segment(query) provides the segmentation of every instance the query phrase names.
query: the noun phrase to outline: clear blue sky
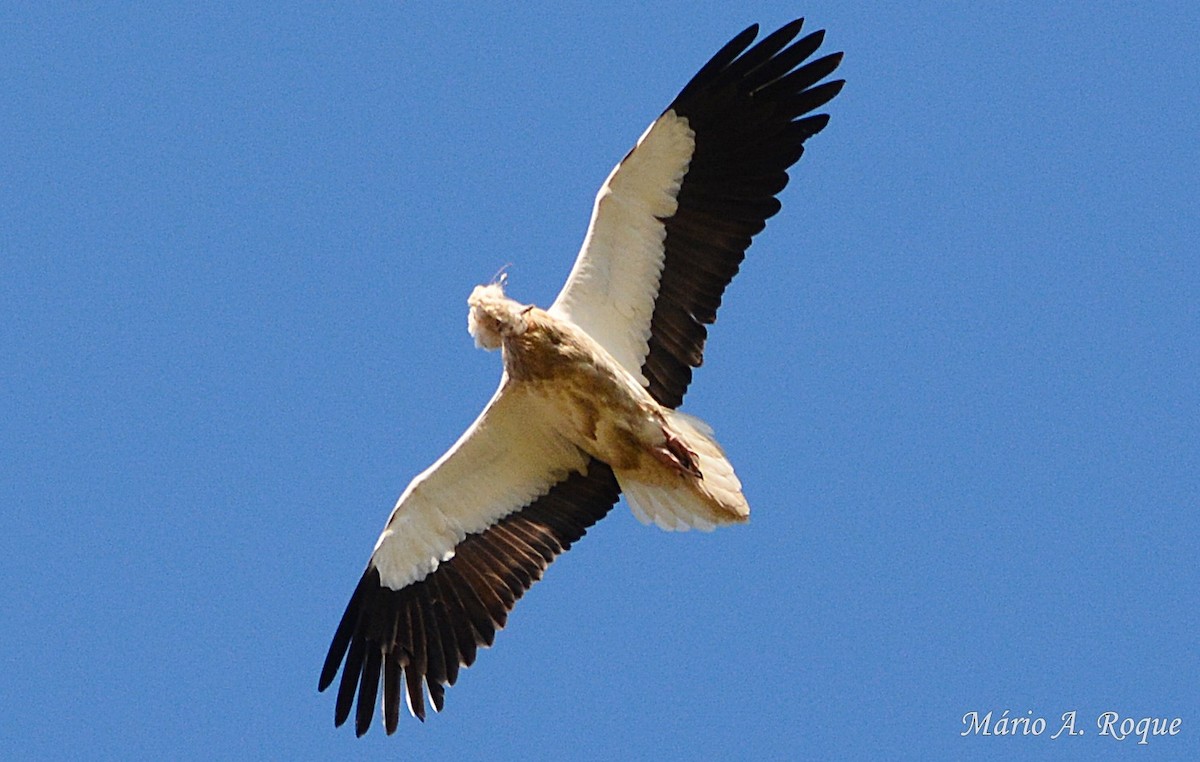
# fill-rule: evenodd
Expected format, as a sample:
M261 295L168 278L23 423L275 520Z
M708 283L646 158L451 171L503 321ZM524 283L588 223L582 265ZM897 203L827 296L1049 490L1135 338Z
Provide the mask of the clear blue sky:
M658 4L526 3L502 11L392 4L257 11L233 3L184 8L23 4L0 9L0 581L0 756L8 759L625 758L1200 758L1200 224L1199 11L1194 3L906 4L867 12L859 2ZM773 28L799 14L827 30L847 83L728 295L685 409L711 421L743 478L754 513L750 526L679 536L640 526L622 505L557 562L425 725L405 717L396 736L332 728L333 696L315 692L320 663L347 598L399 491L458 436L493 391L500 358L475 350L466 331L465 296L508 262L513 296L547 305L570 269L599 183L694 71L733 34L755 20ZM964 712L1079 718L1080 738L959 738ZM1097 736L1095 718L1102 712L1183 718L1183 734L1141 748Z

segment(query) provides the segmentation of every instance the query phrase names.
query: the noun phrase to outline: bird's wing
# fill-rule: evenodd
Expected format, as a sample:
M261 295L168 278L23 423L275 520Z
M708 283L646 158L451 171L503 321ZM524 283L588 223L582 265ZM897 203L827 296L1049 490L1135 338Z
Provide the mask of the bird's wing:
M707 325L713 323L725 288L736 273L752 238L781 207L775 197L788 183L787 169L801 157L805 140L825 127L828 115L808 115L832 99L845 84L839 80L817 84L836 69L843 54L837 53L804 63L823 42L823 30L797 40L803 19L788 24L751 47L759 27L753 25L730 41L691 80L609 176L598 193L584 243L566 283L550 310L582 327L643 383L660 404L678 407L691 380L692 368L701 365Z
M841 81L816 84L837 68L840 53L803 64L822 43L821 31L794 42L802 23L797 20L751 47L758 30L753 26L733 39L696 75L611 174L598 195L585 242L567 283L551 309L581 326L645 383L660 404L677 406L702 355L706 329L753 236L780 207L774 196L787 184L786 170L801 156L804 141L827 124L825 115L805 116L838 94ZM342 669L334 719L340 726L348 717L357 697L356 730L361 735L369 728L382 679L383 712L388 733L396 728L402 690L414 716L425 717L424 691L440 711L446 686L455 682L459 668L473 663L478 646L489 646L518 598L538 579L549 563L611 509L621 491L609 466L589 459L558 436L538 403L503 383L486 410L447 454L412 482L401 498L339 623L318 684L324 691Z
M504 380L486 409L449 452L412 482L398 501L336 631L320 677L320 691L330 686L344 660L335 713L336 724L346 721L357 692L356 731L361 735L369 728L382 676L385 720L389 734L395 729L399 711L401 673L411 713L424 719L423 682L435 708L441 709L445 685L454 683L459 667L473 663L477 645L489 646L517 599L537 580L550 562L612 508L620 491L608 467L589 458L557 433L538 399Z

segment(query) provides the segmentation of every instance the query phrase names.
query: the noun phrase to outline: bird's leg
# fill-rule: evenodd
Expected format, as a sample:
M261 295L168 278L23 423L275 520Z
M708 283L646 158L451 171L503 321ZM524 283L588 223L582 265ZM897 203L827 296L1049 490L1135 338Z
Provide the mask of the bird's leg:
M688 474L697 478L704 478L698 466L696 453L686 446L682 439L675 435L665 424L661 429L664 437L664 444L653 446L652 451L658 460L673 469Z

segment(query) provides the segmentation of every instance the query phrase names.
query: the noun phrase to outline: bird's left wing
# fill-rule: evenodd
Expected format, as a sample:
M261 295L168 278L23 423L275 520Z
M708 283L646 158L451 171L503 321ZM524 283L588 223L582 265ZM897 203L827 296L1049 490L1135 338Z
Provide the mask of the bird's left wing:
M811 114L840 92L842 81L820 82L839 66L840 52L808 61L824 40L823 30L796 40L804 20L795 20L753 45L759 28L751 26L724 46L690 81L608 177L597 196L585 240L566 284L549 311L578 325L600 343L665 406L678 406L703 355L707 324L714 323L723 292L737 271L752 238L781 207L775 197L788 183L787 169L801 157L804 142L826 126L828 115Z
M424 718L423 682L435 709L441 710L445 685L454 683L459 667L473 663L477 646L488 646L518 598L536 581L549 563L610 509L620 493L608 467L593 461L557 433L545 407L536 397L504 379L486 409L449 452L412 481L397 503L335 633L320 679L320 691L330 686L344 660L334 719L339 726L348 716L357 692L356 731L361 735L369 728L382 678L385 722L389 733L396 728L403 675L410 712Z

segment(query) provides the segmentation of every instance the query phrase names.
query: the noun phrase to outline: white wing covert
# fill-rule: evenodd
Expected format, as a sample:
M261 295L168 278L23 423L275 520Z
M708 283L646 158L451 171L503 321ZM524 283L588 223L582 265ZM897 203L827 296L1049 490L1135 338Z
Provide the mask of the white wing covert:
M381 583L394 591L423 578L454 555L454 548L469 534L478 533L547 492L571 472L585 470L589 458L558 432L543 402L504 377L488 406L448 452L413 480L401 496L383 532L378 539L369 563L379 570Z
M596 196L591 220L580 252L564 287L548 311L573 321L606 348L622 366L645 384L640 370L648 350L651 322L663 264L666 230L662 220L675 214L678 205L676 198L694 149L694 134L685 121L669 111L650 125L626 157L614 168Z

